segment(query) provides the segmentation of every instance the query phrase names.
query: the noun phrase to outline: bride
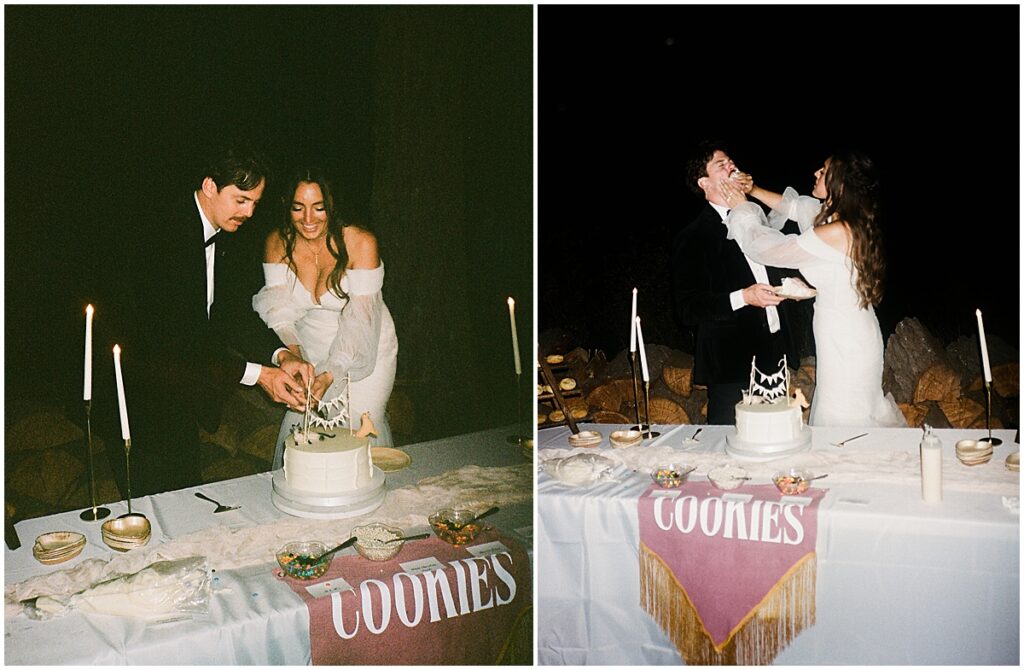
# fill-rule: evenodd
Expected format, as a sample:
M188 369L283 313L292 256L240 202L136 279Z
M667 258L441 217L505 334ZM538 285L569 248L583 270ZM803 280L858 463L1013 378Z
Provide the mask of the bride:
M800 196L790 187L781 195L756 186L748 176L719 184L724 200L732 210L726 221L730 239L735 239L746 256L766 265L798 269L817 289L813 323L817 359L816 386L809 417L810 426L906 426L906 422L891 395L882 393L883 341L873 306L881 301L884 266L881 234L876 221L878 183L873 162L862 153L834 153L817 172L812 197ZM802 234L786 236L777 230L788 218L798 222ZM774 210L769 222L759 206L746 200L744 190Z
M265 285L253 298L253 307L289 349L314 365L317 373L310 389L311 400L330 418L342 417L342 425L359 427L361 414L368 411L376 432L370 444L392 446L393 442L385 411L394 383L398 345L392 317L382 298L384 267L379 255L375 237L365 229L343 223L336 215L332 189L320 171L313 169L297 172L284 192L286 213L280 226L266 240L264 265ZM284 417L275 450L272 469L282 468L284 441L294 425L302 425L304 414L289 410Z

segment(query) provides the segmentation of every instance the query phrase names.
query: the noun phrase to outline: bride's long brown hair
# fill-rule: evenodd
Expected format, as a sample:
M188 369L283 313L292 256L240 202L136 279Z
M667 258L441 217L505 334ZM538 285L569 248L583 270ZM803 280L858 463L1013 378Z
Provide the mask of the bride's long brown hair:
M855 288L860 298L860 307L865 308L870 305L878 305L882 298L885 267L883 239L878 223L879 195L879 183L874 163L868 156L856 151L841 151L831 156L825 179L825 183L829 196L814 224L818 225L833 217L845 223L851 235L850 257L858 273Z
M334 191L324 173L318 168L312 167L299 170L294 173L281 197L284 208L283 217L278 229L285 245L285 254L289 265L297 274L297 270L293 257L297 234L291 218L291 209L297 188L302 183L314 183L320 188L324 201L325 211L327 218L327 250L337 261L326 282L329 290L341 299L347 298L347 294L342 290L340 282L345 273L348 259L343 236L344 224L338 215L334 195Z

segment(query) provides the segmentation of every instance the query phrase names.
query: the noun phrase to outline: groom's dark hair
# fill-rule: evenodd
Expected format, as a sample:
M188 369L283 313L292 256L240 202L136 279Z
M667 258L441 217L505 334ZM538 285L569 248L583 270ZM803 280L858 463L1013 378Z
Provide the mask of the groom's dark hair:
M697 183L700 178L707 177L707 165L711 160L715 152L720 150L728 154L729 150L723 141L715 140L705 140L698 142L685 165L687 186L695 193L703 197L704 192Z
M233 185L243 191L249 191L255 188L265 179L269 181L270 169L268 160L257 148L245 141L231 140L217 146L206 156L201 173L198 177L198 186L201 187L202 181L208 176L216 183L218 192L228 185Z

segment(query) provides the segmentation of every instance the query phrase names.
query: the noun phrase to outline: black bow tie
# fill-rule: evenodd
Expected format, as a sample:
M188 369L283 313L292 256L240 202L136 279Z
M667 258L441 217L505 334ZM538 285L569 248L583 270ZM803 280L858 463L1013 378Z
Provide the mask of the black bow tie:
M216 242L217 234L215 234L212 236L204 242L204 247L208 247L214 243Z

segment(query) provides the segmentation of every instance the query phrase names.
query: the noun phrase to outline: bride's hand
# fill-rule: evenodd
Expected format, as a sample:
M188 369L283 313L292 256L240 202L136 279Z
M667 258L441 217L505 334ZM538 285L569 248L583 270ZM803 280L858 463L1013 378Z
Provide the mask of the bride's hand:
M731 209L746 201L746 196L739 188L728 180L723 180L719 182L719 189L727 207Z
M754 186L754 181L752 175L737 170L733 173L730 176L729 182L737 187L743 194L750 194Z
M315 377L311 389L311 395L314 402L318 405L323 399L325 394L333 382L333 376L330 372L326 371Z

